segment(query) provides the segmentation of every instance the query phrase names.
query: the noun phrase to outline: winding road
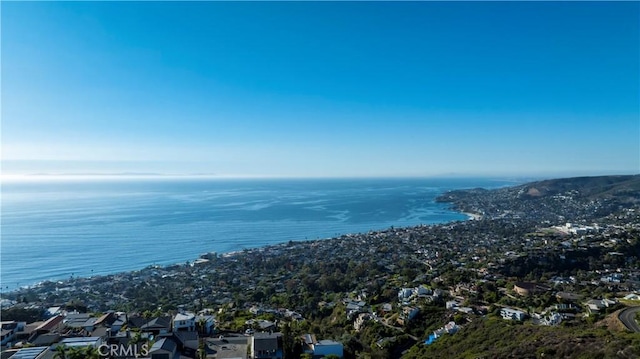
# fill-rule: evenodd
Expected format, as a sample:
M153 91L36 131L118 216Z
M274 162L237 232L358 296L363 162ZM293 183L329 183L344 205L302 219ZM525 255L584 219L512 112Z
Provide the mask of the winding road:
M635 306L633 307L629 307L622 310L618 315L618 317L623 324L630 330L634 332L640 332L640 325L636 322L635 317L637 312L640 312L640 306Z

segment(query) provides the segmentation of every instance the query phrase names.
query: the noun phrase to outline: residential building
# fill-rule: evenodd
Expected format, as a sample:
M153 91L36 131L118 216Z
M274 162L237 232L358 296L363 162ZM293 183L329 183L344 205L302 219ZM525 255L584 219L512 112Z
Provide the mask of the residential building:
M162 338L153 344L149 351L149 357L152 359L173 359L176 355L177 351L177 347L176 343L172 340L168 338Z
M526 314L522 311L509 308L502 308L500 312L501 315L503 319L512 320L516 320L520 321L524 320Z
M411 288L403 288L399 290L398 297L399 300L402 301L411 297L413 293L413 289Z
M330 355L335 355L341 358L343 357L343 347L342 343L330 340L321 340L313 344L313 357L322 357Z
M194 313L186 312L182 312L175 315L172 322L173 332L182 331L196 331L196 322Z
M419 308L415 307L402 307L402 312L398 319L398 323L401 325L405 325L410 321L420 312Z
M541 325L554 326L560 324L562 321L562 317L559 313L555 312L548 314L541 318L539 322Z
M344 349L342 343L330 340L322 340L318 341L314 335L306 334L302 336L303 343L304 341L303 350L304 352L310 354L315 358L321 358L330 355L335 355L342 358Z
M48 346L39 346L37 347L32 347L19 349L15 354L10 357L12 359L31 359L42 358L46 353L49 348Z
M13 342L16 338L18 332L24 329L26 322L6 321L0 322L1 328L1 337L0 335L1 342L0 344L3 346L7 345Z
M251 358L256 359L283 359L283 352L282 333L257 333L252 336L251 345Z
M89 346L91 347L98 348L103 342L102 338L98 337L73 337L71 338L65 338L60 341L60 345L68 347L77 347L84 348Z
M460 306L460 304L459 302L454 300L455 301L447 301L445 305L446 309L450 309L454 310Z
M513 289L518 295L522 296L526 296L534 294L537 290L537 286L536 283L524 282L516 282L514 285Z
M134 322L143 323L138 327L144 332L148 332L152 333L156 335L169 333L171 330L171 317L158 317L153 319L135 318L129 318L129 322Z
M596 313L603 309L608 308L608 307L617 303L615 300L605 299L594 299L587 301L585 304L589 313Z
M640 295L635 293L630 293L623 298L626 300L640 300Z

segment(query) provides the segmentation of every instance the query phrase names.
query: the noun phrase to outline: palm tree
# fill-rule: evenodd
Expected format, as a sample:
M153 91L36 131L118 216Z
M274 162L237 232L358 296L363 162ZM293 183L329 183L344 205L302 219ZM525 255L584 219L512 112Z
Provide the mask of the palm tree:
M133 335L129 342L132 344L138 344L141 340L141 332L136 330Z
M205 327L206 323L206 319L204 318L199 318L197 322L196 321L197 329L198 333L201 335L205 335L206 328Z
M68 359L67 353L67 349L66 347L62 345L57 345L54 350L54 354L53 358L56 359Z
M85 358L84 354L84 350L83 348L75 347L71 347L68 352L68 359L83 359Z
M147 310L146 310L142 313L142 317L145 319L146 323L145 325L148 326L149 324L149 320L153 315L151 311ZM147 329L148 331L148 328Z
M204 338L200 338L199 340L199 344L196 357L198 359L206 359L206 355L207 356L205 347Z
M89 346L85 348L84 353L84 358L87 359L100 359L101 356L100 353L97 348L96 348L92 346Z

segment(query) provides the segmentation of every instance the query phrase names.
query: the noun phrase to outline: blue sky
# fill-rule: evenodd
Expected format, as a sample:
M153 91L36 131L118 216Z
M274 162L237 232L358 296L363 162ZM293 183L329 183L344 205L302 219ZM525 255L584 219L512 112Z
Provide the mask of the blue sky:
M425 176L449 174L476 175L572 175L640 172L640 2L406 2L402 3L372 2L169 2L2 2L2 147L3 173L121 173L213 174L223 176Z

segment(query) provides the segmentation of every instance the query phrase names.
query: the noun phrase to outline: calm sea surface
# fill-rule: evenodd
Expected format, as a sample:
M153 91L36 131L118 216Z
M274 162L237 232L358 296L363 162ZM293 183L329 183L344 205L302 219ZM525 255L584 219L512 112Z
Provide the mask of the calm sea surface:
M167 180L133 180L2 183L2 200L0 256L0 281L4 290L32 284L40 281L140 269L151 264L167 265L195 259L201 254L212 251L220 253L284 242L334 237L342 234L404 226L439 223L467 219L465 215L447 210L447 205L434 202L435 197L449 189L478 187L491 188L514 184L506 181L483 179L363 179L341 180Z

